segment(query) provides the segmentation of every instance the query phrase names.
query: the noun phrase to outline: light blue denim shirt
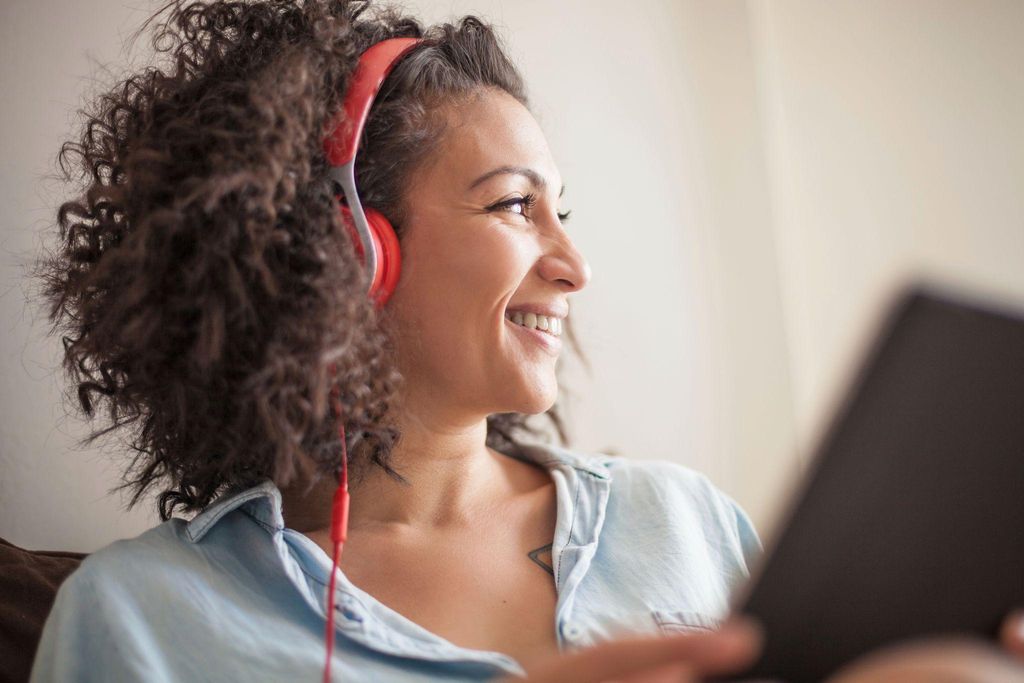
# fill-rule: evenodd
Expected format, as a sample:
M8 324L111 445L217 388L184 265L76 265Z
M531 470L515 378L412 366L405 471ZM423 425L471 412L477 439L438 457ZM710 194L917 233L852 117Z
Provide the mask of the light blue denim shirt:
M331 562L324 552L304 535L284 527L280 491L269 482L217 501L191 520L172 519L130 540L118 541L88 557L62 586L44 629L31 681L318 681L322 677L326 588ZM554 446L530 446L525 457L547 468L557 488L557 519L551 554L557 598L555 618L559 647L563 652L624 634L714 628L727 611L731 588L748 576L748 567L761 548L751 522L736 504L701 475L675 463L578 453ZM340 681L468 681L523 674L521 665L505 653L462 648L414 623L361 590L339 572L335 647L331 673Z

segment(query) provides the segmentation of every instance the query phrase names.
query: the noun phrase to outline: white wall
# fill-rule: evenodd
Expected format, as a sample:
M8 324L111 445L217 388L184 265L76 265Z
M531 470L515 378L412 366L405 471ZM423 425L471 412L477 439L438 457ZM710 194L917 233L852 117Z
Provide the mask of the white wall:
M1012 3L835 3L647 0L628 5L604 0L422 0L403 4L431 20L473 12L498 23L530 86L533 101L567 184L565 206L574 210L569 229L591 263L595 277L572 308L595 372L589 377L573 362L567 387L572 431L581 449L614 449L629 456L672 459L702 470L745 506L766 529L788 480L799 468L796 445L808 443L882 292L901 273L921 265L975 284L1024 294L1021 271L1024 175L1021 5ZM21 263L35 251L57 201L39 175L47 172L83 86L96 70L86 57L119 62L119 44L148 12L116 1L16 0L0 8L0 86L2 93L0 213L0 536L29 547L91 550L115 538L136 533L154 521L148 510L125 515L105 492L117 479L97 451L74 452L72 445L85 431L58 408L57 344L46 340L40 314L24 304Z
M757 46L765 138L769 167L797 428L801 445L809 445L836 398L877 317L877 308L893 286L915 272L964 286L983 294L1024 302L1024 3L1015 1L863 0L822 3L812 0L758 1L750 3L754 41Z
M106 493L117 481L118 462L95 448L77 452L74 445L88 432L76 419L67 419L60 398L64 385L59 370L59 342L46 338L45 315L26 298L32 293L24 272L40 247L59 202L59 187L53 183L55 156L86 90L95 88L94 77L104 78L94 63L118 62L123 41L148 14L148 10L130 9L145 4L102 0L86 3L67 0L4 0L0 7L0 145L4 161L0 166L0 536L25 547L90 551L116 538L134 535L154 523L156 516L145 509L124 516L119 510L120 500Z

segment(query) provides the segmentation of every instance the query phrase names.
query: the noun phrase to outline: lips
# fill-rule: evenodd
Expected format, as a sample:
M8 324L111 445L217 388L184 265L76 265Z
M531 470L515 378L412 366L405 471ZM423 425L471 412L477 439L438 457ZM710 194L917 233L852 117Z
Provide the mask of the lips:
M524 344L530 347L539 347L551 355L557 356L561 349L562 342L560 338L549 333L534 329L529 328L516 324L506 317L505 322L513 330L512 334L523 341Z

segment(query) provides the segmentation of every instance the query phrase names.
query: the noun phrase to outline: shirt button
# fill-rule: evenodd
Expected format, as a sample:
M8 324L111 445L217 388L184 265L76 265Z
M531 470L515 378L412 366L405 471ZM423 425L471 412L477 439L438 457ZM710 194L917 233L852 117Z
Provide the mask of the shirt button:
M563 624L563 635L566 640L573 643L577 643L581 641L583 633L582 629L578 625L571 623Z
M363 621L363 618L359 611L354 608L345 606L338 608L346 619L350 621L361 622Z
M357 605L355 599L349 594L345 593L341 595L340 602L342 604L336 606L336 610L340 612L344 618L350 621L362 622L363 618L361 611Z

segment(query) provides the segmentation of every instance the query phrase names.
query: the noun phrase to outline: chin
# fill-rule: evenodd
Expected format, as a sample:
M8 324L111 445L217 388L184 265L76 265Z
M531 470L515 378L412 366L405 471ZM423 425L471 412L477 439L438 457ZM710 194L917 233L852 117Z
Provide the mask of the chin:
M517 372L508 374L501 378L493 378L491 387L501 387L500 394L493 398L500 407L498 412L512 412L524 414L540 414L551 408L557 400L559 392L559 383L553 369L530 368L529 372L523 372L521 368L516 368Z
M550 390L539 390L535 386L528 396L524 396L522 400L515 402L518 406L514 412L526 414L538 414L543 413L550 409L556 402L558 394L557 384Z

